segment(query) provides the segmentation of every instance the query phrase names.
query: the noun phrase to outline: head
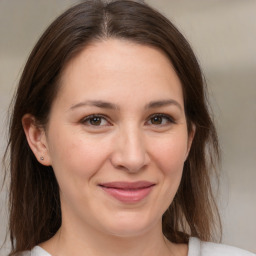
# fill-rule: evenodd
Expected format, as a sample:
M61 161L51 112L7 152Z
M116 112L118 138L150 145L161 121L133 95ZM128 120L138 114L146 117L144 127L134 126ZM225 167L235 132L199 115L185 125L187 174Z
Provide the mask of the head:
M46 135L49 128L53 106L61 93L65 77L71 63L91 48L102 47L108 42L118 42L123 45L127 44L128 49L131 45L140 47L145 46L162 55L164 59L168 60L180 84L186 127L187 137L191 138L181 178L173 200L163 215L163 231L167 238L174 242L186 242L189 235L196 236L204 240L210 240L212 233L212 222L214 214L212 202L212 194L210 186L210 169L214 163L214 157L218 156L218 146L216 133L208 111L206 99L206 91L199 65L188 43L174 25L160 14L144 4L133 1L114 1L106 4L100 1L87 1L70 9L54 21L42 36L33 50L29 58L22 74L17 92L10 128L11 181L10 198L11 209L10 218L10 226L11 238L16 240L16 246L12 252L28 249L54 235L61 225L62 216L60 208L60 198L59 187L51 162L45 164L40 161L40 157L32 151L25 134L28 119L24 118L29 115L34 126L44 131Z

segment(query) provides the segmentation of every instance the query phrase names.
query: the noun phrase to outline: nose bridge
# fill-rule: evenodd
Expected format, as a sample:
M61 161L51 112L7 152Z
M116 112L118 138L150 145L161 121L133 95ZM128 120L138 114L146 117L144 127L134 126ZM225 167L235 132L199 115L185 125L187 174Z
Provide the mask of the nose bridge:
M135 172L139 170L148 163L148 158L145 146L143 133L139 127L131 123L119 129L120 130L118 136L117 143L117 147L114 158L114 163L116 166L124 168L129 171Z
M124 130L123 135L122 135L124 139L123 145L123 149L124 149L126 155L130 157L138 157L143 155L143 151L144 145L142 135L140 129L136 127L132 126L125 129Z

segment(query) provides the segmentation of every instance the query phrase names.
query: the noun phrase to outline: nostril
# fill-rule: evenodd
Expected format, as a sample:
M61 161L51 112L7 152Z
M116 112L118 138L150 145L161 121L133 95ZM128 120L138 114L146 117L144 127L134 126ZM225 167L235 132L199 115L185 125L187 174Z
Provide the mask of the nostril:
M118 170L123 170L131 172L137 172L143 170L148 165L149 161L149 157L145 148L143 139L143 135L140 130L138 130L133 127L129 127L129 130L126 126L125 129L120 131L119 136L115 142L116 147L113 150L111 157L111 162L114 167L120 169Z
M129 158L114 156L111 160L112 165L117 169L129 172L134 173L144 170L147 167L148 163L148 162L145 157L139 161L137 159L133 159Z

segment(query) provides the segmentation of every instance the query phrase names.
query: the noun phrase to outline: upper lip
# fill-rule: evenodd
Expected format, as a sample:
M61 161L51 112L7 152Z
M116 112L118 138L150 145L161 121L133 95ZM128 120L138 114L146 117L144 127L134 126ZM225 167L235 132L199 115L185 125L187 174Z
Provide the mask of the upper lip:
M123 189L141 189L153 186L156 184L148 181L139 181L133 182L117 181L118 182L113 182L101 183L98 185L106 188Z

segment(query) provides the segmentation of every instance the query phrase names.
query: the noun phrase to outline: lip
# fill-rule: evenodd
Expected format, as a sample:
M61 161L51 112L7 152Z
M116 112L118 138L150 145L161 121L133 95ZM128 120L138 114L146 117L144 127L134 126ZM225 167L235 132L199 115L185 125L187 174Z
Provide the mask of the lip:
M153 188L156 184L151 182L145 181L129 182L125 182L121 181L123 182L114 182L102 183L98 185L107 193L107 194L124 203L135 203L140 201L147 197Z

